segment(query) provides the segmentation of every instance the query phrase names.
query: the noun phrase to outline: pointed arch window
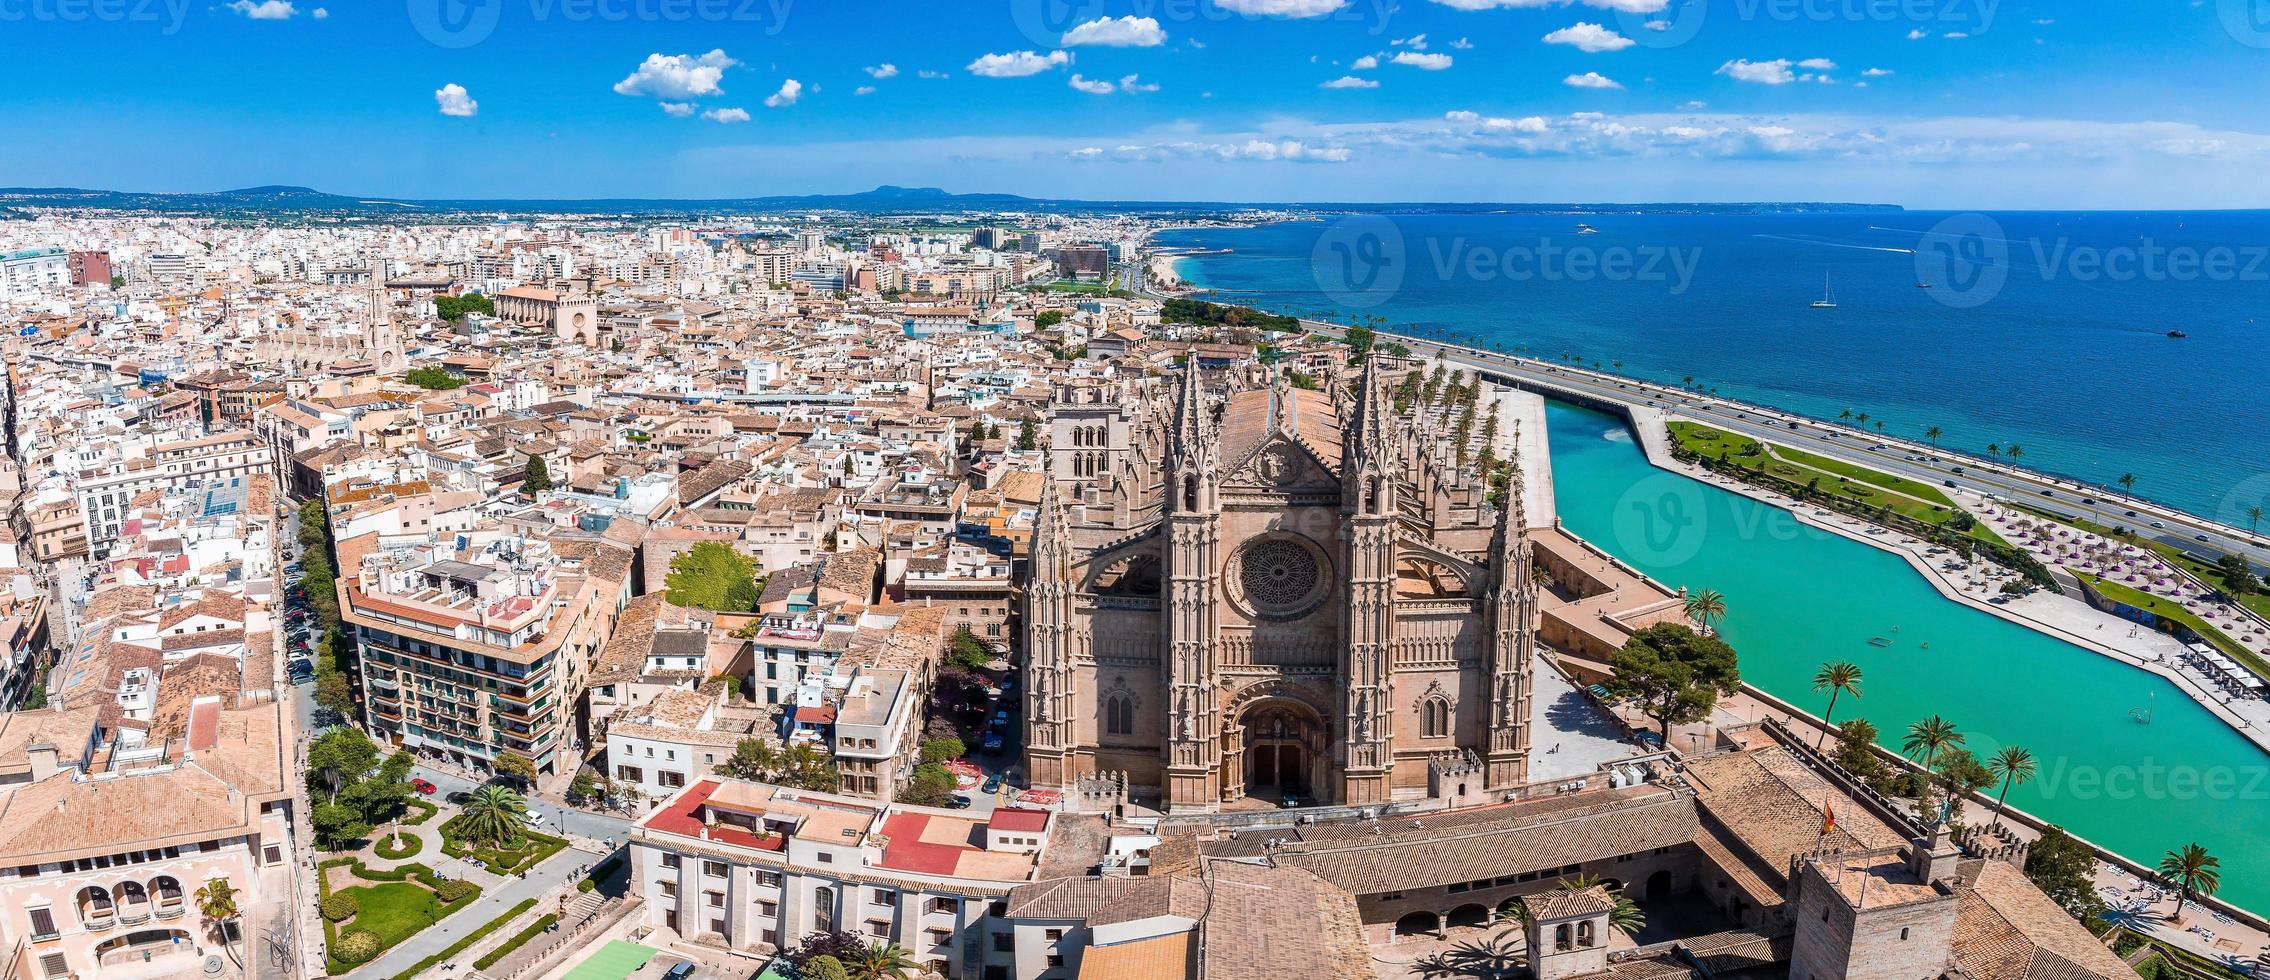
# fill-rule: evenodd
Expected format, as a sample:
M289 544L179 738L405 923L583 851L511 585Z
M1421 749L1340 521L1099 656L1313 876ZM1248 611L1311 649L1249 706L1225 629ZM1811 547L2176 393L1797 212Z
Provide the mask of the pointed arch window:
M1447 737L1450 733L1450 704L1446 698L1438 695L1423 699L1420 706L1421 737L1434 738Z
M1133 698L1126 694L1114 694L1107 697L1104 704L1104 731L1106 735L1124 736L1133 734Z

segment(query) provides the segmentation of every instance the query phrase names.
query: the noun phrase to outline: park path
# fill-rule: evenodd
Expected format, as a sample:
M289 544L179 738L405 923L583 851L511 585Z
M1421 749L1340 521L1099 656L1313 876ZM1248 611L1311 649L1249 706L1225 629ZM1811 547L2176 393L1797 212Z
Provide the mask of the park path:
M418 933L347 975L351 977L383 978L396 976L422 960L445 949L526 899L537 898L573 876L579 867L599 861L599 855L570 846L521 876L502 878L500 887L485 886L482 896L472 904ZM485 875L492 881L500 880L496 875ZM462 868L465 862L452 862Z

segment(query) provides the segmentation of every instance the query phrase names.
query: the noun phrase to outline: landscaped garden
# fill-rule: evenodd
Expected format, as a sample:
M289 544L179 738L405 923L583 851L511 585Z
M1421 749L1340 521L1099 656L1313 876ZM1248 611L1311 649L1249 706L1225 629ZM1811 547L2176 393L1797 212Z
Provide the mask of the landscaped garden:
M493 785L477 788L462 806L461 812L440 825L443 852L452 857L478 862L498 875L512 875L536 866L566 847L567 840L527 829L528 816L524 800L509 788Z
M482 890L472 882L442 879L423 864L408 864L387 870L368 869L359 858L330 859L319 864L320 910L324 924L329 972L339 975L371 960L477 899Z
M1918 481L1689 422L1673 421L1666 426L1678 451L1764 474L1795 489L1845 498L1859 504L1882 508L1923 524L1943 527L1985 543L2007 545L1997 533L1974 520L1939 489Z

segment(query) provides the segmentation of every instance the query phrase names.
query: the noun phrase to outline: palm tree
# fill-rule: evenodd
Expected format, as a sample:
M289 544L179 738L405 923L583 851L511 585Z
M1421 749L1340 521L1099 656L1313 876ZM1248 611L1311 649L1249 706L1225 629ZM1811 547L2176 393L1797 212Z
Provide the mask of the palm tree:
M1858 686L1863 678L1863 670L1857 665L1846 660L1832 663L1824 663L1813 679L1813 691L1828 694L1829 702L1823 718L1825 728L1833 725L1833 712L1839 694L1849 693L1856 698L1862 696ZM1817 749L1825 744L1825 729L1817 741Z
M1839 421L1848 421L1852 419L1854 415L1853 411L1848 408L1841 411L1839 417Z
M1635 902L1624 895L1619 885L1607 884L1597 874L1581 873L1573 877L1560 878L1556 885L1559 891L1577 891L1605 884L1605 890L1614 903L1609 916L1609 925L1634 934L1645 926L1646 914ZM1521 912L1510 916L1500 916L1517 921L1521 920Z
M2001 450L1999 443L1991 443L1986 447L1986 451L1990 457L1994 457L1999 458Z
M1871 416L1866 412L1860 412L1855 415L1854 420L1860 425L1865 427L1869 421Z
M2125 473L2116 480L2129 495L2133 496L2133 488L2137 480L2136 476L2132 473Z
M2023 455L2023 447L2018 444L2010 444L2004 451L2005 457L2014 463Z
M1927 440L1936 448L1937 441L1944 435L1943 431L1941 427L1935 425L1928 427L1924 435Z
M516 837L527 823L528 813L524 800L519 794L504 786L484 785L476 790L462 808L459 820L462 831L469 840L499 846Z
M2179 851L2169 850L2158 866L2159 875L2170 884L2179 888L2179 898L2171 921L2180 922L2185 902L2196 896L2212 895L2220 886L2219 859L2211 855L2198 843L2189 843Z
M2036 764L2029 751L2020 746L2008 745L2000 749L1987 764L1987 770L2001 780L2002 787L1998 796L1994 813L1994 822L1998 824L2004 808L2007 794L2012 786L2030 781L2036 773Z
M860 955L846 965L859 980L901 980L917 968L910 949L888 942L868 945Z
M1926 770L1933 770L1937 754L1945 749L1962 745L1965 739L1952 722L1934 714L1925 719L1911 724L1903 744L1903 752L1912 758L1921 752L1923 765Z
M195 897L200 912L212 927L232 959L241 965L242 961L235 952L229 936L229 926L241 914L235 897L236 891L226 878L212 878L197 890Z
M1876 430L1880 435L1884 432L1887 422L1879 417L1874 424Z
M2250 522L2250 534L2256 533L2258 525L2264 514L2263 506L2253 505L2248 508L2246 512Z
M1727 611L1727 606L1722 594L1714 589L1705 589L1687 597L1685 604L1685 612L1703 626L1706 635L1714 633L1713 623L1724 618Z

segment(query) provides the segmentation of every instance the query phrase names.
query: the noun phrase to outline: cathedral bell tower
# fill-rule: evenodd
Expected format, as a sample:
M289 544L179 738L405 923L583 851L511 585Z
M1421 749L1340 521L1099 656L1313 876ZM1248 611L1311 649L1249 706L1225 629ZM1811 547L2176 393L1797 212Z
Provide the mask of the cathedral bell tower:
M1533 571L1533 552L1527 529L1521 468L1517 465L1499 506L1490 559L1491 589L1489 601L1490 645L1490 701L1486 716L1486 784L1493 789L1513 789L1527 783L1533 670L1535 665L1534 630L1537 613L1537 587Z
M1069 755L1076 738L1073 722L1074 645L1079 641L1072 614L1074 589L1068 523L1054 476L1045 476L1035 528L1026 593L1027 655L1026 716L1028 720L1026 754L1028 776L1035 785L1066 785L1079 774L1077 761Z
M1342 676L1343 787L1339 803L1357 805L1386 802L1390 797L1394 763L1390 674L1392 650L1400 459L1392 413L1374 360L1367 361L1360 379L1342 489L1344 543L1349 592Z
M373 252L371 262L366 301L366 318L362 339L367 357L381 375L391 375L406 370L406 358L400 336L392 320L392 304L386 290L387 262L380 254Z
M1211 808L1221 800L1218 690L1214 684L1218 609L1216 580L1221 544L1220 470L1216 432L1201 384L1195 351L1187 361L1166 468L1167 589L1162 641L1169 659L1165 750L1166 800L1169 810Z

